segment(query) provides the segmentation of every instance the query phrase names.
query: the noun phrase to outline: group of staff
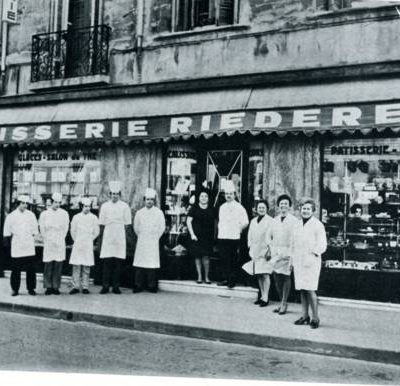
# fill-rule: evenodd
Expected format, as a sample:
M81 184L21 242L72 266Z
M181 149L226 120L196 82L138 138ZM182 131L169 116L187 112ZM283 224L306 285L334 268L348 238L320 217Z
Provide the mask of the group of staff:
M295 321L296 325L308 325L317 329L319 325L317 291L321 265L321 255L325 252L327 244L324 226L315 216L315 202L308 198L302 200L300 206L301 219L296 218L291 212L292 200L286 193L277 198L278 215L274 218L268 215L268 203L264 200L258 201L256 207L257 215L249 222L246 210L235 198L235 187L232 181L227 181L224 188L226 202L220 206L218 214L218 249L223 267L224 280L217 284L231 288L235 286L240 259L238 254L242 232L249 224L248 241L250 261L247 265L246 271L257 276L259 287L259 298L254 302L262 308L269 304L270 275L274 275L274 282L281 302L274 311L280 315L286 314L291 284L291 272L294 272L295 286L300 292L302 307L302 316ZM91 201L88 197L81 200L82 211L74 216L70 225L68 213L61 208L62 195L56 192L52 195L51 206L41 213L38 223L34 214L27 209L29 196L19 196L17 208L7 216L4 226L4 240L11 240L12 265L10 282L13 296L19 295L21 270L26 270L27 287L29 295L36 295L35 250L35 236L40 232L43 240L44 283L45 295L60 295L61 274L66 248L65 240L70 226L74 242L70 259L73 268L70 294L82 293L89 294L90 267L94 265L94 240L99 237L100 243L100 257L103 261L102 284L100 294L107 294L111 287L114 294L121 294L120 286L121 263L126 257L126 235L132 224L132 216L130 206L121 200L121 183L113 180L110 184L110 199L101 206L98 219L91 211ZM159 240L165 231L166 226L163 212L155 206L156 191L148 187L144 199L144 207L136 213L133 224L137 239L133 264L135 268L135 278L133 292L141 292L146 288L151 292L157 292L156 270L160 267ZM191 240L188 251L195 258L199 284L203 281L201 272L203 267L205 283L210 284L209 273L209 260L214 244L214 233L215 213L209 202L209 193L205 190L199 192L198 199L189 210L187 224Z
M95 262L94 255L94 240L99 237L100 243L100 258L103 262L101 294L108 294L111 287L114 294L121 294L120 287L121 264L126 258L126 235L132 225L132 216L130 206L121 200L121 182L112 180L109 184L111 198L100 207L99 218L91 212L92 201L86 197L81 199L81 212L75 215L70 223L68 213L60 207L62 202L62 195L57 192L52 194L50 207L41 213L38 221L33 213L27 208L30 198L26 195L18 196L18 207L6 217L3 234L6 245L11 243L11 272L10 283L13 296L18 296L20 287L21 271L26 271L26 282L29 295L36 295L35 248L35 237L40 233L43 240L43 260L44 264L43 283L46 295L59 295L63 262L66 258L66 237L69 229L74 242L69 262L72 266L71 295L79 293L89 294L89 283L90 271ZM165 220L163 212L155 206L156 194L155 189L147 188L144 199L145 206L137 212L134 219L133 227L137 237L137 242L133 264L135 268L135 284L133 292L142 292L145 288L152 292L157 292L156 269L160 268L159 240L165 230Z
M249 222L246 210L235 198L235 187L232 181L227 181L224 187L226 202L219 207L217 242L220 259L224 265L223 274L226 278L217 284L231 288L235 286L240 260L238 252L242 233L249 224L247 240L251 261L242 266L247 272L257 277L259 288L259 296L255 303L261 307L267 306L269 302L270 276L273 275L276 289L280 298L280 305L273 310L281 316L287 313L287 302L291 287L291 273L294 272L295 286L300 292L302 307L302 316L295 321L295 325L308 325L312 328L319 328L318 304L316 292L321 268L321 256L327 248L326 232L323 225L314 215L316 207L313 199L305 198L301 201L300 208L301 220L291 214L292 202L290 196L283 194L277 198L278 215L274 218L268 215L268 203L264 200L258 201L256 207L257 215ZM189 210L187 223L191 241L188 250L194 258L198 277L197 282L203 283L202 271L204 270L205 283L209 284L209 259L214 241L213 225L216 217L209 205L209 194L206 189L199 193L198 200Z

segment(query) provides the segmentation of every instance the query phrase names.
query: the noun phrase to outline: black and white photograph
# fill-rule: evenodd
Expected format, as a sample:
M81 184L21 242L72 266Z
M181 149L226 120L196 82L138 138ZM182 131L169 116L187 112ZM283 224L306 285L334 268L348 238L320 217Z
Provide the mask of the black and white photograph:
M0 379L2 384L41 385L71 383L208 385L329 384L400 385L400 0L0 0Z

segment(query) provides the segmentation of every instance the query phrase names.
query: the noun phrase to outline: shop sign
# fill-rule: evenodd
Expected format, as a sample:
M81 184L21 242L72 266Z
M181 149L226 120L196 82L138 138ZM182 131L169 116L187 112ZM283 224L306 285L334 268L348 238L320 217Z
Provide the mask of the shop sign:
M334 140L326 143L324 153L326 158L333 159L357 159L361 158L376 159L374 158L381 159L383 155L386 158L394 158L398 159L400 156L400 141L396 139L380 138L365 138L361 139Z
M85 141L89 142L111 140L152 139L239 131L266 132L316 131L350 129L366 129L392 127L400 127L400 103L392 104L368 105L333 107L323 107L308 109L292 109L226 112L167 117L154 117L135 119L125 119L101 121L52 123L36 125L0 126L0 144L17 143L48 142L68 142ZM342 151L366 152L387 151L383 149L373 149L355 148L351 150L337 150Z
M3 0L3 5L2 20L5 22L12 23L16 23L17 21L18 0Z

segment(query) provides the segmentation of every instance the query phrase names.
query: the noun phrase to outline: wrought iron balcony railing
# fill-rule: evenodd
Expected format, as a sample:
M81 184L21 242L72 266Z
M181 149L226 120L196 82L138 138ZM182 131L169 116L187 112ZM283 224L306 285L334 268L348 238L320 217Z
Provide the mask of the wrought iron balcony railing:
M98 25L93 27L64 30L52 33L37 34L32 37L31 82L60 79L93 75L107 75L109 71L109 42L111 27L104 25Z

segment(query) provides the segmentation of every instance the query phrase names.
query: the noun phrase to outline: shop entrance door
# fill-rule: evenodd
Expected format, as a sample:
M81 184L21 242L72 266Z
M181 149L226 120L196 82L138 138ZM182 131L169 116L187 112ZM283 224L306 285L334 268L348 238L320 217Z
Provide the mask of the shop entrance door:
M243 150L207 150L206 173L206 177L208 185L212 193L214 207L219 206L224 200L224 189L227 180L232 180L236 188L237 198L242 203L242 190L243 182L242 184L243 168Z

